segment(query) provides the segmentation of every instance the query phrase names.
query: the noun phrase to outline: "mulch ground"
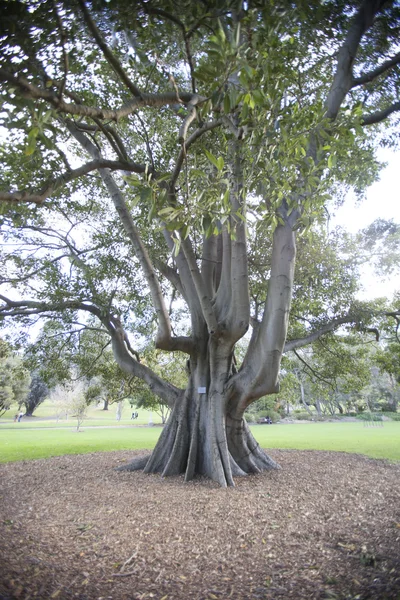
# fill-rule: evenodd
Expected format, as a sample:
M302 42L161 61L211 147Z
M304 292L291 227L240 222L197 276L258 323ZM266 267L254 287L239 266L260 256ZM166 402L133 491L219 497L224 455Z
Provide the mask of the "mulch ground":
M311 451L274 451L269 454L282 465L282 470L236 479L236 488L222 489L203 478L185 485L181 477L162 479L158 476L115 471L115 467L132 458L133 452L117 452L55 458L0 465L1 490L0 527L0 599L48 599L113 600L153 598L157 600L190 599L202 600L233 599L400 599L400 465L349 454Z

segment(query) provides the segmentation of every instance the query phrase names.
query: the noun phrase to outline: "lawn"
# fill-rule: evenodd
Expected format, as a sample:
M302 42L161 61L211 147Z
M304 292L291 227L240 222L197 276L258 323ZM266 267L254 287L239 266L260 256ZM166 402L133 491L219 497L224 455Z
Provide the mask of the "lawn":
M395 461L400 461L400 422L393 422L385 421L382 426L365 426L365 422L304 423L298 424L276 425L255 425L251 429L262 448L289 448L302 450L309 449L346 452L363 454L375 458L383 458Z
M47 400L35 410L33 417L23 417L20 423L13 423L14 415L19 412L17 406L14 406L0 417L0 430L6 427L23 428L39 427L44 428L57 426L70 428L76 425L76 420L71 415L66 419L64 414L57 422L56 418L57 408L50 400ZM135 424L143 425L147 425L151 419L155 425L161 423L161 418L157 413L142 409L137 409L138 417L136 420L131 420L132 410L126 400L123 405L122 415L120 421L116 421L116 405L110 405L109 410L105 411L100 407L90 405L87 410L87 417L84 421L84 425L93 427L100 426L123 426Z
M0 426L0 462L24 460L67 454L75 454L126 449L153 449L162 427L88 428L84 425L82 431L78 433L72 428L46 429ZM372 457L400 461L400 422L385 422L383 427L365 427L363 422L349 423L314 423L279 425L256 425L251 428L260 445L265 448L283 448L340 451L363 454Z
M155 427L106 428L84 428L79 432L74 429L63 428L57 429L41 429L35 428L8 429L0 428L0 462L25 460L70 454L81 454L93 452L127 449L150 449L154 447L162 428L156 425Z

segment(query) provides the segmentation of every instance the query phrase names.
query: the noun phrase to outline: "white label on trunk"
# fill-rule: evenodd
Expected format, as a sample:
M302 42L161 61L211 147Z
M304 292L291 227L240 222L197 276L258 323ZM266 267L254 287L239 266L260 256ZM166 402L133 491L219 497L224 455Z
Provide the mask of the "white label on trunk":
M206 392L206 387L198 387L198 393L201 394L205 394Z

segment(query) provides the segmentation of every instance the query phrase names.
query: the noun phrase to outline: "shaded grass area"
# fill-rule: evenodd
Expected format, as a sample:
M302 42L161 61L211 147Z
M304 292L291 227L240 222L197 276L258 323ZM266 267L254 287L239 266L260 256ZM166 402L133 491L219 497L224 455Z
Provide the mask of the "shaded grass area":
M70 454L81 454L102 451L152 449L161 433L161 427L141 427L84 429L78 433L72 427L72 422L69 429L7 428L0 427L0 462L25 460ZM278 448L338 451L363 454L371 457L400 461L400 422L385 422L383 427L367 427L362 423L342 423L316 423L277 425L256 425L251 428L259 444L264 448Z

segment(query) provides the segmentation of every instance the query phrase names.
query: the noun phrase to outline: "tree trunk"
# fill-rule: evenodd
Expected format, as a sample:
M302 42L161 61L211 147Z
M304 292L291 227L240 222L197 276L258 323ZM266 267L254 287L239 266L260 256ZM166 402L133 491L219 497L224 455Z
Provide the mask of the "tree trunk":
M103 408L102 410L107 411L109 408L109 401L108 399L104 399L104 403Z
M120 468L120 470L132 470L143 469L147 473L160 473L164 476L184 474L186 482L198 475L206 475L224 487L234 485L234 477L280 468L260 447L254 438L242 414L232 414L232 408L228 408L236 405L235 399L229 398L229 393L225 388L230 368L230 362L225 360L225 369L214 367L222 361L213 361L214 368L210 370L210 361L207 351L204 356L190 360L192 367L187 388L175 404L153 452L148 458L141 457Z

